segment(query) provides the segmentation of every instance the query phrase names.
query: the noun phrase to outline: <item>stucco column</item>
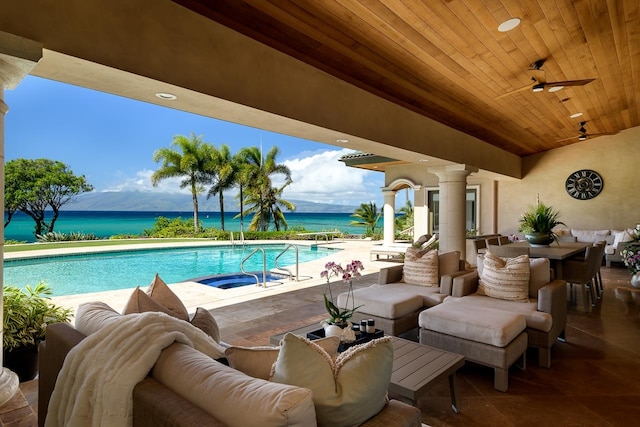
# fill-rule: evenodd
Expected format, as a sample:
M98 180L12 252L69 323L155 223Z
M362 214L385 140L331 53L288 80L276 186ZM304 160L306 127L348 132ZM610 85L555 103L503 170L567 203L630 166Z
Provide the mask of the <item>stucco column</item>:
M454 165L450 166L429 168L429 172L436 174L439 179L439 194L440 198L439 215L439 250L442 252L459 251L462 259L466 259L466 178L470 173L479 171L479 169L465 165Z
M390 190L383 190L384 202L383 213L384 217L383 226L383 245L393 244L395 240L395 199L396 191Z
M414 188L414 232L413 236L415 241L421 236L428 233L428 213L426 197L426 192L422 186L418 186Z
M38 43L9 34L0 32L0 196L0 206L4 214L4 166L5 162L4 149L4 119L9 107L4 101L4 88L14 89L33 68L42 56L42 45ZM10 400L18 389L19 381L16 374L5 368L1 368L0 375L0 406ZM2 245L0 252L0 282L3 282L3 271L2 264L4 257L3 253L4 241L4 226L0 231L0 241ZM2 301L3 293L2 287L0 287L0 319L3 318L3 305ZM2 366L4 352L0 352L0 366ZM0 343L2 340L2 327L0 327Z

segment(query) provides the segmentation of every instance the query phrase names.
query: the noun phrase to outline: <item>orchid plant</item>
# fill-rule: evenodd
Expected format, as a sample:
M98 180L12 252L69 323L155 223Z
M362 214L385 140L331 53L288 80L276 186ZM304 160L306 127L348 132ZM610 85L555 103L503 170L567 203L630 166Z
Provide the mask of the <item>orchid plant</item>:
M325 269L320 273L320 277L326 278L327 282L326 290L323 295L326 309L330 316L327 322L333 324L346 324L357 310L361 306L355 307L353 292L352 281L361 277L361 272L364 268L362 262L358 260L354 260L343 268L341 265L334 262L329 262L325 265ZM348 290L347 299L345 303L345 307L341 309L333 302L333 297L330 283L330 279L335 276L340 278L344 283L348 285ZM349 304L349 300L351 300L351 308L348 308ZM329 295L327 298L327 290Z
M634 235L634 239L626 244L624 248L620 253L624 263L632 274L640 273L640 224L638 224L635 229L633 233Z

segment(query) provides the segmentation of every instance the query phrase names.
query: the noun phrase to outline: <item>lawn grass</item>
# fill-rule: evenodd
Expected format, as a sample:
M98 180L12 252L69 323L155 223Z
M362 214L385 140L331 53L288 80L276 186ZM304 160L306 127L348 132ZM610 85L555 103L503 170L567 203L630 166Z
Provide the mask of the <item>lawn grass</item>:
M114 246L119 245L142 244L167 243L184 242L201 242L211 240L200 238L143 238L139 239L122 239L100 240L78 241L43 243L31 243L4 245L4 253L32 251L35 250L60 249L90 247Z

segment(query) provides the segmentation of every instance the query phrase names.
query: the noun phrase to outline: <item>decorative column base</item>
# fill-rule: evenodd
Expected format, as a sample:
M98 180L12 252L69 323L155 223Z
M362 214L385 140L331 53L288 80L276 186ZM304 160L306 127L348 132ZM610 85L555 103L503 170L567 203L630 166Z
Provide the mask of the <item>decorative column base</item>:
M7 402L15 395L19 388L19 380L17 374L16 374L8 369L3 367L0 373L0 406L4 405Z

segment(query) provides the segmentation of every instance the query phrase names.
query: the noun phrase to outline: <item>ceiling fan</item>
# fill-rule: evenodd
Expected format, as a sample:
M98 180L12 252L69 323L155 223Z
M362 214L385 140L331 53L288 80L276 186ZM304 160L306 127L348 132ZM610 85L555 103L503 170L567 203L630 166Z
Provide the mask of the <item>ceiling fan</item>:
M594 137L606 135L613 135L617 133L617 132L594 133L592 134L587 133L587 131L585 127L586 121L579 122L580 128L578 129L579 135L566 138L556 141L557 142L561 142L577 138L578 141L583 141L589 138Z
M550 82L546 82L545 73L541 68L545 64L545 59L540 59L530 65L530 69L527 70L531 77L533 83L515 90L506 93L497 97L499 99L517 93L529 90L533 92L542 92L547 87L549 92L554 92L562 89L566 86L583 86L595 80L594 78L589 79L573 80Z

